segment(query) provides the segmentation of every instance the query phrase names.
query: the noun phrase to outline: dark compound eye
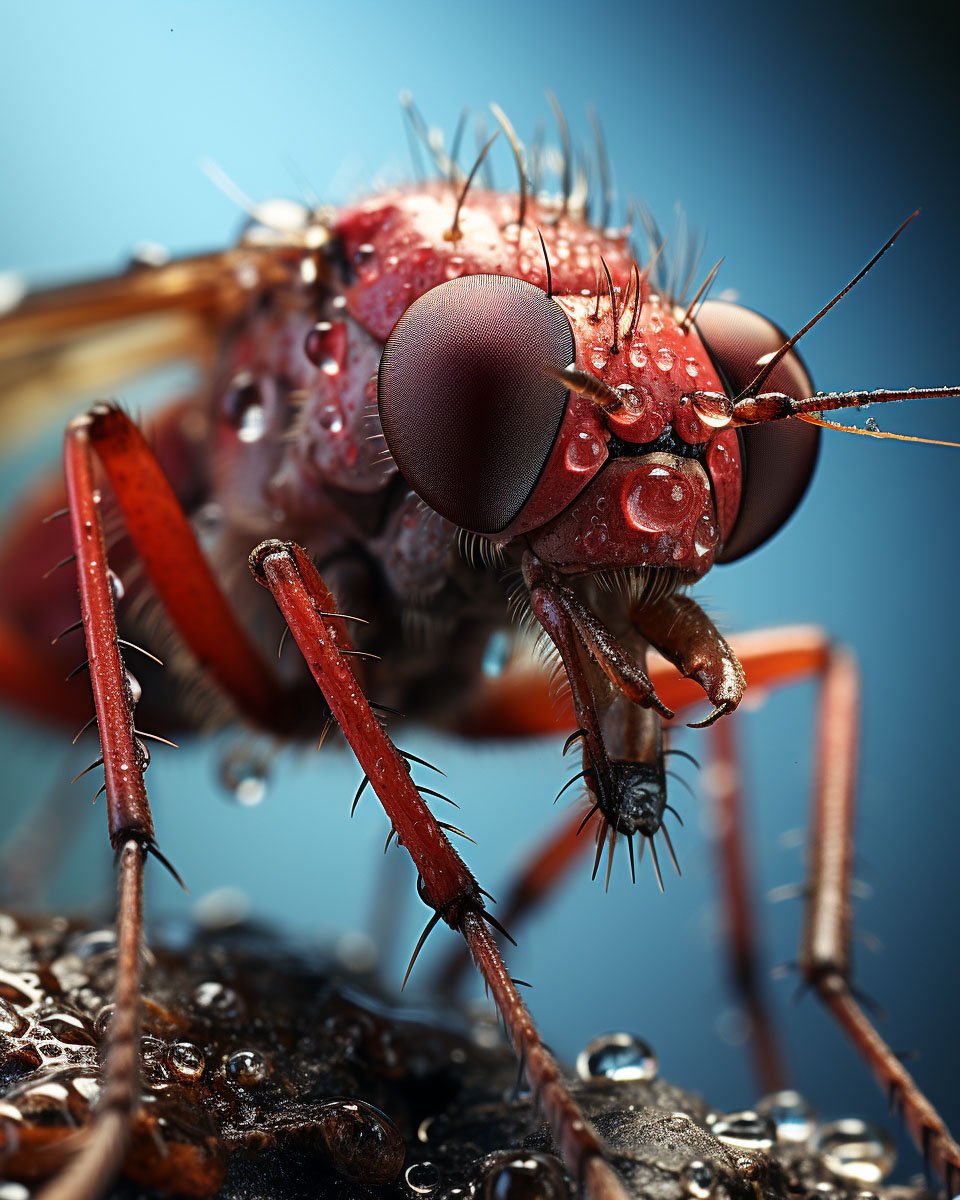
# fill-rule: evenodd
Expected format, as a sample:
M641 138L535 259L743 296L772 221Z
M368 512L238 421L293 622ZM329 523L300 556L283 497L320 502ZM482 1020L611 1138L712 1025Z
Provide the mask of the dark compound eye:
M390 333L380 361L378 393L380 418L389 449L409 486L438 513L468 530L488 534L500 532L516 518L533 491L556 438L569 396L567 387L546 375L544 368L563 369L575 360L573 333L564 311L539 288L523 280L500 276L478 275L458 278L433 288L410 306Z
M819 451L820 428L798 420L786 420L737 429L743 466L743 486L738 518L717 562L730 562L744 556L770 538L784 523L800 503L811 478ZM739 393L754 379L766 359L778 350L789 338L769 320L748 309L725 301L705 301L696 319L697 330L731 398ZM799 355L792 349L763 383L762 392L781 392L796 398L813 395L813 384Z

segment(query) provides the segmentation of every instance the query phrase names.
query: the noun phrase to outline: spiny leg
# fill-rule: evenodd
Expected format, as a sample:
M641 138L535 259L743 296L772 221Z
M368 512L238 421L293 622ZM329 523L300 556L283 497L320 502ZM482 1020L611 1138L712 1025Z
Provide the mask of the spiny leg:
M800 971L867 1062L881 1086L900 1109L906 1125L928 1164L946 1181L948 1195L954 1195L960 1182L960 1147L902 1063L877 1032L850 985L851 891L854 849L855 786L859 695L858 670L850 653L831 648L824 675L817 738L817 760L809 843L807 908L799 961Z
M291 726L290 702L231 609L200 548L177 497L140 430L121 409L100 403L78 420L110 480L125 527L143 563L147 577L184 644L241 711L261 727L288 734Z
M624 1200L623 1187L604 1158L605 1149L563 1083L558 1065L544 1046L486 925L500 926L485 910L482 891L420 796L401 754L387 737L360 688L342 648L347 644L341 622L321 617L321 613L334 611L332 598L305 552L293 544L270 541L259 545L250 557L254 577L272 592L311 671L397 833L417 867L420 877L419 894L434 911L424 935L441 919L463 935L499 1008L512 1042L572 1171L585 1182L593 1200Z
M147 758L135 732L133 695L119 649L98 497L93 487L91 450L88 419L78 418L67 429L64 458L83 624L89 663L89 673L101 743L110 841L119 856L119 895L117 919L117 964L103 1083L92 1126L75 1158L45 1187L40 1200L94 1200L121 1168L129 1141L131 1123L139 1102L138 1049L143 868L147 852L157 853L153 824L143 778Z

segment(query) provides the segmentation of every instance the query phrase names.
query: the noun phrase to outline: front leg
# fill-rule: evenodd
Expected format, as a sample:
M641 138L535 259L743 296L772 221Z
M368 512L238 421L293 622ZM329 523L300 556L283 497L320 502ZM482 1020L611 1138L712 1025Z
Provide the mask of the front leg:
M346 634L335 615L334 601L305 551L293 544L270 541L258 545L249 558L255 579L272 592L313 675L393 825L399 842L406 848L418 869L420 896L434 912L415 951L414 960L428 932L441 920L461 933L496 1002L509 1035L572 1173L585 1184L591 1200L626 1200L622 1185L606 1160L604 1144L586 1120L565 1085L558 1065L545 1046L507 970L488 925L505 932L485 908L482 889L451 845L441 825L431 813L411 777L407 762L385 733L363 693L345 654Z

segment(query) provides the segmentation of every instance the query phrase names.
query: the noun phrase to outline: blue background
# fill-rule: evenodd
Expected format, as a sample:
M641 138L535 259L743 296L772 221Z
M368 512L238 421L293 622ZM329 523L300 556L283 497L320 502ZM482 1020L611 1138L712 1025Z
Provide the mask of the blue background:
M793 330L853 274L912 209L923 214L869 278L804 341L805 356L821 388L960 383L957 343L956 106L951 75L957 40L942 7L646 4L258 4L222 3L5 4L0 11L0 265L46 281L118 269L135 242L151 238L181 253L227 245L239 214L197 167L209 155L254 199L297 193L301 173L322 199L337 202L410 172L397 92L409 87L426 118L451 135L462 105L477 113L495 99L528 140L553 88L581 140L589 136L584 106L595 103L605 127L620 198L638 194L668 227L680 203L693 229L709 234L705 265L726 254L719 285ZM812 493L784 533L757 555L708 577L696 593L726 630L817 621L857 651L865 676L859 856L874 898L857 904L857 921L886 942L882 955L857 952L858 979L890 1012L882 1028L894 1048L920 1050L916 1073L955 1130L959 1128L957 1007L960 990L956 699L957 451L834 434L827 436ZM717 923L713 860L702 807L678 792L688 826L676 841L686 875L659 896L647 865L634 889L621 862L607 896L584 869L523 931L510 967L536 984L530 1001L548 1042L567 1058L602 1029L634 1029L656 1046L664 1072L732 1109L756 1099L745 1052L730 1041L734 1026ZM265 802L250 810L227 803L216 779L218 758L243 735L157 754L148 779L162 845L199 895L226 884L243 888L255 909L300 936L327 939L340 928L379 928L386 909L398 927L384 952L386 976L397 981L425 914L399 855L380 856L386 825L371 800L350 825L345 814L360 772L345 754L284 752L275 762ZM801 855L779 836L806 821L813 687L778 694L740 721L751 797L750 835L769 964L796 957L799 906L761 904L766 890L801 878ZM465 857L494 893L557 815L549 802L566 775L556 742L474 748L420 731L405 742L445 766L466 828L481 844ZM790 1005L791 980L769 984L796 1083L828 1117L855 1113L885 1120L885 1100L813 999ZM85 765L82 753L9 714L3 732L2 827L9 828L35 798ZM81 783L63 801L72 806L70 848L52 898L90 907L109 905L110 854ZM960 423L948 402L875 411L880 428L957 439ZM2 479L8 498L39 458L57 454L54 430L29 449L7 446ZM170 913L186 903L159 870L149 880L153 910ZM513 167L502 144L492 151L499 182L513 188ZM905 1149L901 1178L918 1169L917 1155ZM414 979L429 982L428 960Z

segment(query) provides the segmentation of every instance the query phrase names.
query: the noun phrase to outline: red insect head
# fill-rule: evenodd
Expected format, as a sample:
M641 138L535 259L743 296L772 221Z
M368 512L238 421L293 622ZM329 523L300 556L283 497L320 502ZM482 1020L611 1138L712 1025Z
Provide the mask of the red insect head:
M737 306L715 302L703 305L695 323L662 299L634 265L625 240L590 232L586 244L582 224L543 226L543 251L528 225L511 231L503 196L474 194L461 230L450 230L449 196L398 192L349 215L338 230L346 259L358 265L356 281L346 291L349 313L386 342L379 367L379 415L391 455L411 488L436 512L460 526L501 544L523 534L535 556L564 575L638 566L677 569L689 582L703 575L715 561L738 557L769 536L795 507L812 471L819 431L797 423L781 422L766 470L747 469L747 483L767 493L762 503L749 499L762 515L743 533L745 433L691 401L692 393L734 393L756 374L758 359L777 350L785 339L772 324ZM789 355L771 376L770 387L809 396L809 381L796 355ZM598 296L596 269L601 261L609 275Z

